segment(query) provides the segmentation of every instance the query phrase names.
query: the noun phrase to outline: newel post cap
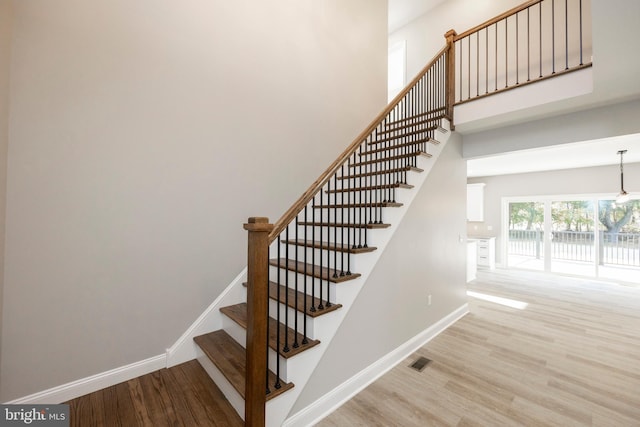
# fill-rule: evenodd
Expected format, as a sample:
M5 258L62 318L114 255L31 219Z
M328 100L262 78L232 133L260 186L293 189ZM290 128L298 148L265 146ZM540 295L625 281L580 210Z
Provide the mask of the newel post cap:
M243 225L243 228L248 231L264 232L268 232L273 231L274 225L269 223L269 219L266 217L250 217L247 222L247 223Z

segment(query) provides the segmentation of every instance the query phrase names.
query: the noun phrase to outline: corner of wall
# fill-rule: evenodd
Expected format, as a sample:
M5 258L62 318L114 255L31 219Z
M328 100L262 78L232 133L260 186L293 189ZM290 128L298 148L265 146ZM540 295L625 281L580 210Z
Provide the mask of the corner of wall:
M2 315L4 283L4 258L5 236L6 192L7 162L7 151L9 140L9 129L8 125L9 109L9 96L11 40L12 2L9 0L0 0L0 384L2 376L2 334L3 326Z

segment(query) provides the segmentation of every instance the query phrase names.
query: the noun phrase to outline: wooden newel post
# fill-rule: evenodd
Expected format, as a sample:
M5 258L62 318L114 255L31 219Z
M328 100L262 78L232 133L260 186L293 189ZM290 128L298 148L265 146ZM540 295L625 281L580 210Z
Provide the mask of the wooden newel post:
M446 65L446 114L451 124L451 129L454 130L453 114L455 99L455 36L457 36L456 31L452 29L445 34L446 42L448 49Z
M270 224L268 218L261 217L249 218L248 223L244 225L244 229L248 231L247 316L246 349L245 417L245 426L258 427L265 426L265 410L267 385L266 380L267 365L268 277L269 235L274 226Z

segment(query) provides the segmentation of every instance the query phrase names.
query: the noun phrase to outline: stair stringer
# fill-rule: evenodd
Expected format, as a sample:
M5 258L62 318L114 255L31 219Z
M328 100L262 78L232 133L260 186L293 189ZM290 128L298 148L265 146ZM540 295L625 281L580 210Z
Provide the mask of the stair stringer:
M266 426L281 426L289 416L291 410L307 383L347 314L394 234L405 215L408 211L450 137L448 122L443 119L443 127L448 131L444 132L436 132L436 138L440 143L431 146L429 151L432 156L428 158L419 156L417 160L417 167L423 169L423 173L414 173L410 174L412 189L397 189L396 200L404 205L400 207L385 209L383 222L391 224L390 228L370 230L370 245L378 248L375 252L359 254L353 257L352 266L352 271L362 274L359 278L338 284L335 288L335 300L342 304L342 308L331 313L314 319L314 338L320 340L320 345L298 355L287 361L287 375L295 385L293 389L267 402L266 419Z

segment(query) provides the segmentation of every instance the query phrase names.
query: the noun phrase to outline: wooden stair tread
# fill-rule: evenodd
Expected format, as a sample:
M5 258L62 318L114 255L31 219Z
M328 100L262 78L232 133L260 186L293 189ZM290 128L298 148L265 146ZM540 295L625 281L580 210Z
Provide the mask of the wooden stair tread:
M354 174L338 177L336 179L342 180L373 176L378 175L383 175L388 174L390 175L398 173L412 172L416 172L420 173L424 171L423 169L411 166L406 166L404 167L384 170L362 173Z
M415 151L410 153L393 156L385 158L376 159L368 160L351 164L350 167L354 167L361 166L389 161L404 159L420 156L431 157L432 155L423 151Z
M364 187L357 187L334 189L330 190L326 190L325 193L330 194L335 193L352 192L363 191L380 190L396 188L401 188L410 189L415 187L409 184L401 183L394 183L392 184L379 185Z
M399 122L389 123L384 126L386 130L379 133L380 134L387 132L391 132L412 127L441 120L445 116L441 115L433 117L429 117L425 118L423 114L423 116L414 116L403 119L403 121Z
M337 223L315 222L298 222L298 226L310 226L327 227L350 228L382 229L387 228L392 224L376 223L359 224L345 223Z
M311 276L325 280L328 280L333 283L340 283L358 278L360 274L356 273L340 275L340 272L330 268L324 267L298 261L288 260L284 258L272 259L269 262L270 265L303 274L305 274L305 265L306 267L306 275Z
M405 117L392 121L388 122L385 126L387 127L391 126L395 124L403 123L410 120L420 119L426 116L432 115L436 114L430 119L435 120L440 120L446 117L446 107L441 107L423 113L419 113L414 115Z
M410 132L397 134L383 137L384 138L377 138L369 142L372 144L390 141L407 137L417 135L421 135L428 132L432 132L436 130L439 126L429 126L422 129L418 129ZM379 134L390 133L387 131L383 131Z
M245 349L223 330L219 330L207 334L195 337L194 340L196 343L244 399L245 395L246 355ZM272 386L277 380L276 376L273 372L269 371L268 376L269 376L268 383L270 386L270 393L266 394L266 399L269 400L294 387L293 383L280 382L282 386L278 389Z
M311 248L335 251L354 254L372 252L376 250L376 247L368 247L364 248L352 247L347 246L343 247L342 245L331 242L310 241L308 240L299 239L297 240L291 240L283 241L282 243L299 246L309 247Z
M294 356L320 343L320 341L307 338L307 343L303 344L304 336L292 329L270 317L269 320L269 347L278 352L282 357L287 358ZM219 310L246 330L247 327L247 303L241 303L231 306L223 307ZM283 342L286 333L289 350L287 351L284 350L284 344L279 349L277 342L277 328L280 327L280 337ZM299 343L297 347L293 347L295 342Z
M373 208L396 207L400 207L404 204L397 202L379 202L377 203L369 203L341 204L337 204L321 205L313 206L313 208L318 209L331 209L335 208L339 209L343 208L347 209L356 208Z
M400 144L395 144L392 146L373 149L361 152L358 152L358 155L361 156L378 153L391 151L403 148L410 147L420 144L429 142L436 145L439 143L435 139L428 137L412 141L407 142ZM375 143L369 143L369 145L373 145Z
M315 298L300 291L296 292L294 288L288 288L275 282L269 281L269 298L284 304L288 304L289 307L305 313L307 315L311 317L317 317L336 310L343 306L340 304L333 304L327 307L326 305L322 304L320 298ZM278 290L280 290L280 295L278 298ZM246 282L242 285L247 286ZM306 309L305 306L305 298L306 300Z

